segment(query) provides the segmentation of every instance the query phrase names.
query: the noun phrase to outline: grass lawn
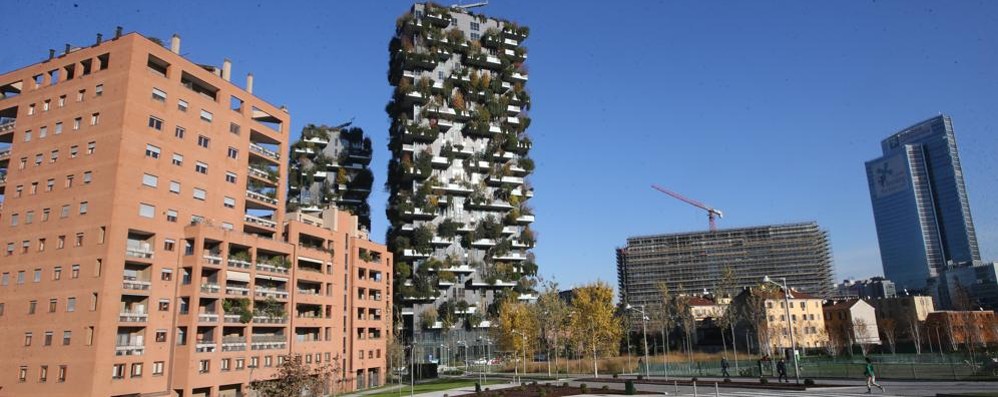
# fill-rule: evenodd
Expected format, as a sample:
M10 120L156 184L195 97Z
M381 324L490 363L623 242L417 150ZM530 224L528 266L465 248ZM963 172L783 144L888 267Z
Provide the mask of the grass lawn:
M439 379L422 383L416 383L413 393L417 394L451 389L465 387L473 387L476 382L474 379ZM374 394L365 395L364 397L397 397L401 394L404 397L410 395L410 389L408 385L404 385L400 392L398 389ZM493 381L491 380L483 384L483 388L487 385L503 383L509 383L502 381Z

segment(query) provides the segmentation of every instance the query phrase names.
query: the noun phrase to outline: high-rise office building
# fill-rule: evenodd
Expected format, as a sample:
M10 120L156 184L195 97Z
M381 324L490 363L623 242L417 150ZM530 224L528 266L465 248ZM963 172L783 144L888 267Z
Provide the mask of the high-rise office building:
M371 229L370 209L367 199L370 194L374 178L369 166L372 154L372 144L370 138L365 137L362 128L350 127L349 124L334 127L307 125L303 128L301 136L291 147L289 178L289 206L311 214L321 213L324 208L331 206L348 211L358 217L362 226L367 230Z
M925 288L928 278L936 276L947 265L980 261L980 256L957 147L956 139L950 116L940 115L906 128L881 141L883 156L865 163L881 255L885 276L896 284L898 289L919 290Z
M829 296L832 289L832 270L828 234L814 222L763 226L685 233L633 237L628 238L626 247L616 249L620 300L635 306L655 304L662 301L659 285L664 283L672 293L694 294L718 292L719 283L727 267L734 271L734 289L758 286L766 276L776 279L784 277L789 288L821 297Z
M388 243L396 258L396 307L400 307L407 338L413 338L420 358L461 351L450 344L460 340L476 340L456 333L469 332L482 335L490 324L487 314L499 298L518 292L519 299L528 299L531 288L529 277L537 271L530 249L534 244L534 236L529 226L535 218L527 202L534 194L526 178L533 171L533 161L527 156L532 144L525 132L531 120L525 115L531 101L524 87L528 79L524 64L527 54L521 45L529 30L510 22L472 13L459 7L445 8L428 3L416 5L397 20L397 31L390 44L389 81L396 89L387 109L392 120L389 148L392 153L387 186L390 190Z
M246 396L249 381L272 378L287 354L300 354L307 365L332 364L342 369L335 385L341 390L379 385L385 373L386 334L390 331L391 254L359 230L357 218L334 210L317 217L284 211L289 114L253 95L251 78L244 89L230 82L231 65L227 60L221 68L198 65L180 56L180 39L175 35L167 48L138 34L122 35L120 29L113 39L51 55L47 60L0 75L0 166L5 172L0 233L0 352L0 395L91 396Z

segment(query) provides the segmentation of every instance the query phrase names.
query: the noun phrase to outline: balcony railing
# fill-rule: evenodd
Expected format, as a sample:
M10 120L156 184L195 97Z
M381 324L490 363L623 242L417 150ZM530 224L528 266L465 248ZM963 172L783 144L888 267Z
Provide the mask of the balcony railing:
M125 276L123 282L123 289L130 290L149 290L151 285L151 281L138 280L133 277Z
M115 346L115 356L121 356L142 355L144 352L144 345L132 343L127 344L119 344Z
M227 265L230 267L245 269L249 269L251 267L251 263L248 261L241 260L237 259L229 258L227 260Z
M16 123L16 119L12 118L0 118L0 133L4 133L12 131L14 128Z
M264 227L271 229L276 229L276 222L258 217L252 215L246 214L244 217L245 222L256 225Z
M246 190L246 197L255 200L269 204L275 206L277 205L277 200L268 196L251 190Z
M216 351L217 344L212 341L203 341L195 344L195 349L197 353L211 353Z
M6 149L4 150L0 150L0 161L6 160L10 158L11 153L10 149Z
M228 286L228 284L225 288L225 295L245 296L249 296L249 287Z
M220 292L220 287L218 284L212 283L205 283L200 286L201 292L205 293L216 294Z
M250 146L250 151L259 154L263 156L274 160L275 161L280 161L280 155L276 152L267 149L263 147L256 144L250 143L249 148Z
M206 263L214 265L220 265L222 260L220 253L216 252L204 252L203 258Z
M147 245L135 245L129 244L126 248L126 255L132 257L144 259L152 259L154 253L151 246Z
M283 324L287 323L287 317L280 317L258 316L253 316L253 324Z
M236 351L246 351L247 339L242 336L225 336L222 340L222 345L221 349L223 352Z
M286 274L289 272L288 268L283 267L274 265L267 263L256 263L255 266L257 270L266 271L276 273Z
M218 314L212 313L200 313L202 314L198 314L198 322L201 323L212 323L217 322L219 317Z
M252 350L258 350L281 349L285 348L287 344L287 337L283 335L253 335L251 341L251 346Z
M230 314L226 314L223 316L224 320L223 320L225 324L238 324L242 323L241 320L241 316L239 315Z
M119 322L146 322L148 318L148 314L143 312L131 312L125 311L119 313Z
M257 287L255 290L255 295L259 297L270 297L280 299L287 299L289 295L288 290L276 289L270 289Z
M269 173L263 170L258 169L251 166L248 169L248 173L251 175L261 179L273 182L276 182L276 178L275 178Z

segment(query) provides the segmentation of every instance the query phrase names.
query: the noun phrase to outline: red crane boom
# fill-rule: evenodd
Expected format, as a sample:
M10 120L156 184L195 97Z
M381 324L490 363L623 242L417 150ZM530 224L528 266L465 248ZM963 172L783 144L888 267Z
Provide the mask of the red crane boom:
M686 203L706 211L708 215L710 231L716 231L716 223L715 218L723 218L723 212L699 201L684 196L678 193L654 184L651 187L661 192Z

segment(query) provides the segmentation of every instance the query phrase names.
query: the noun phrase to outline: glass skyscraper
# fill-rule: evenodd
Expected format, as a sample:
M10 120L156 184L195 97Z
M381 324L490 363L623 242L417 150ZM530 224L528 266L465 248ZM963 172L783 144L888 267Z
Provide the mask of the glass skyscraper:
M950 117L940 115L902 130L882 141L883 156L865 163L885 276L896 283L898 289L920 290L926 287L927 278L934 277L948 264L981 260L959 158L955 135Z

